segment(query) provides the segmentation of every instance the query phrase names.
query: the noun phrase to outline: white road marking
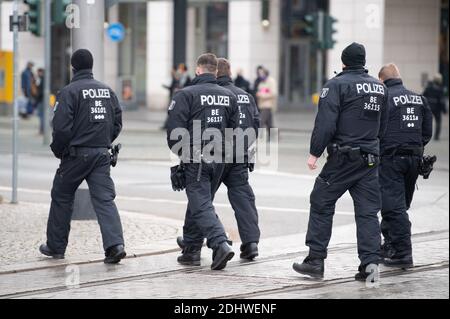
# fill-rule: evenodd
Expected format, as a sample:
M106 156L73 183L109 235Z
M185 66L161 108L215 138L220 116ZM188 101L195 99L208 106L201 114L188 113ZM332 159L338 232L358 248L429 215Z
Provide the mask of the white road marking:
M174 200L166 199L158 199L142 197L121 196L117 196L115 200L123 201L144 202L156 204L169 204L187 206L187 201ZM261 211L285 212L288 213L304 213L309 214L309 209L291 208L272 207L264 206L257 206L258 210ZM17 192L22 192L26 193L50 196L50 191L45 190L33 189L19 188ZM232 209L231 205L226 203L214 203L214 206L220 208L227 208ZM354 216L353 212L340 211L336 211L336 215L350 216ZM9 187L0 186L0 191L11 191L11 188Z

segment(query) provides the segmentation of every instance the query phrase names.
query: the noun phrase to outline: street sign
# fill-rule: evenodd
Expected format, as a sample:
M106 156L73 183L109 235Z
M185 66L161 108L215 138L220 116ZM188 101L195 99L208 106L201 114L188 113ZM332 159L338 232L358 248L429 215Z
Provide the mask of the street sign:
M125 37L125 27L120 23L111 23L107 29L107 33L110 39L114 42L121 42Z

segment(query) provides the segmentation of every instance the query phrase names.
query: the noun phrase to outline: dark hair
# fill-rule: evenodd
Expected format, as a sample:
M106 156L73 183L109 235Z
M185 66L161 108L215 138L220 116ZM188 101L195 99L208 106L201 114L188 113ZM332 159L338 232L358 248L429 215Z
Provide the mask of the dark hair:
M219 58L218 61L218 68L217 77L226 76L230 77L231 75L231 68L230 64L228 60L224 58Z
M205 72L213 73L217 72L218 62L216 55L215 55L211 53L207 53L200 55L197 60L197 66L202 68Z

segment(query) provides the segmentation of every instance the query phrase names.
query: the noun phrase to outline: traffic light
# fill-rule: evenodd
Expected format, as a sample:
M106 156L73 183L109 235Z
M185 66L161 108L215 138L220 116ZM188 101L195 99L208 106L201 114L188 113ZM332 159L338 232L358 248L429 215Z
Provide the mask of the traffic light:
M52 6L52 22L56 24L64 24L67 17L66 9L68 4L69 5L72 1L73 0L56 0L58 1L53 1Z
M41 8L41 1L39 0L24 0L24 3L28 5L29 9L27 13L26 13L29 17L29 30L33 35L38 36L38 37L42 35L42 30L41 23L42 19Z
M334 28L335 24L338 20L329 15L325 15L324 18L324 41L323 45L324 49L332 49L336 43L336 42L333 37L337 30Z
M302 28L302 32L304 35L312 37L316 43L319 39L319 15L316 13L312 14L308 14L304 16L303 15L302 21L303 23Z
M262 0L261 7L261 22L264 27L269 27L270 25L270 1L268 0Z

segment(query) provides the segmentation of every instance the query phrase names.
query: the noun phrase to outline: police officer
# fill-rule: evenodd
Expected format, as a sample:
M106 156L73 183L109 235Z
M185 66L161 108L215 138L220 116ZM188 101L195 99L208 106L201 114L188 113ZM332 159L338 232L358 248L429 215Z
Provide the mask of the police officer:
M227 237L223 226L215 212L213 204L213 198L221 179L224 168L225 148L225 127L236 127L235 120L238 109L236 97L229 91L217 85L216 77L218 63L216 55L207 53L200 56L197 61L196 77L192 82L191 86L184 88L176 93L169 107L169 115L167 123L168 145L175 154L180 155L184 165L186 180L186 192L188 199L188 206L183 231L184 247L182 255L178 259L179 263L185 265L200 265L200 253L204 238L207 238L207 246L213 250L213 261L210 269L217 270L224 269L229 261L234 257L234 253L227 242Z
M250 148L255 146L259 124L259 112L253 96L234 85L231 78L231 72L230 63L224 58L218 59L218 70L217 81L219 85L229 90L237 97L239 110L237 123L240 130L235 131L236 139L234 146L234 158L233 163L226 164L224 173L222 177L222 181L227 187L229 200L233 208L237 220L240 237L242 242L241 249L241 259L252 260L258 256L258 245L260 237L260 232L258 224L258 213L256 207L254 193L249 183L249 169L253 171L254 163L253 154L249 154Z
M430 140L432 136L432 113L425 98L405 88L401 79L399 70L395 64L389 64L382 67L379 73L379 78L388 88L388 98L389 119L386 133L381 141L381 163L379 171L382 196L382 217L381 228L385 241L382 249L385 265L406 268L413 266L411 238L411 224L408 217L407 211L410 207L419 173L419 165L424 151L424 147Z
M378 178L379 137L385 130L387 118L386 104L387 102L386 87L376 79L368 75L368 71L364 67L367 59L364 45L353 43L342 51L343 71L325 85L321 93L318 112L311 140L310 155L308 165L311 170L317 169L317 160L327 147L328 156L327 162L316 180L310 199L311 206L309 224L305 244L310 247L309 254L303 262L294 264L294 270L302 274L320 278L324 276L324 260L327 256L327 248L331 235L336 201L348 190L354 201L357 232L358 253L361 264L355 280L366 280L370 273L377 271L380 255L381 234L377 214L382 206Z
M93 63L93 56L88 50L80 49L73 54L71 60L74 76L70 84L62 89L58 95L54 110L52 152L61 162L54 179L51 195L52 199L47 230L47 243L40 246L40 253L58 259L63 259L67 247L75 193L80 184L86 179L89 186L92 201L100 226L105 252L105 263L117 263L126 256L121 221L114 201L115 197L115 187L110 175L110 155L108 149L113 141L118 137L122 127L122 112L117 97L110 88L94 79L92 71Z

